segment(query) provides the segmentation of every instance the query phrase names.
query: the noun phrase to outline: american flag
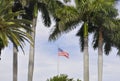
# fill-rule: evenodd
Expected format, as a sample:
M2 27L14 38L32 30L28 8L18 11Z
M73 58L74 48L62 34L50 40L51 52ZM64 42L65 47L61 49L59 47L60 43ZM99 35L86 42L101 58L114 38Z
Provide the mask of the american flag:
M69 58L69 54L61 49L62 48L58 48L58 56L66 56L64 57Z

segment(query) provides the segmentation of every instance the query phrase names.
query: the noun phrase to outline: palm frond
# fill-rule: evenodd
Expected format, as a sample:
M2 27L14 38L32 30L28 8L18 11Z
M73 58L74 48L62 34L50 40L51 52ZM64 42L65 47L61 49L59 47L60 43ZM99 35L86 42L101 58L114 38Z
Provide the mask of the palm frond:
M55 12L56 14L55 13L56 17L60 19L59 24L59 30L62 31L67 31L69 28L71 30L72 29L76 26L73 25L75 25L80 22L82 22L80 20L80 16L76 9L74 7L66 6L63 8L61 8L55 11L57 12Z
M99 39L99 35L97 31L94 33L93 39L93 43L92 41L93 45L93 47L95 50L98 46L98 39L99 41L98 37Z
M12 3L9 3L3 0L2 3L4 3L4 5L3 4L1 5L0 6L1 7L3 7L1 11L0 12L0 40L1 42L0 47L1 45L0 49L8 46L8 45L10 41L16 46L17 50L19 46L23 51L23 47L26 40L27 41L30 43L32 43L32 39L30 35L26 32L27 30L31 31L30 28L29 28L24 25L29 24L31 24L31 22L27 20L23 19L13 19L18 16L22 13L24 12L22 11L12 12L12 7L14 7L10 4ZM4 9L4 7L5 5L6 9ZM9 6L9 7L7 6L8 4ZM7 12L9 13L4 13ZM0 3L1 4L1 1ZM4 12L1 12L2 11Z
M56 40L61 36L62 32L59 30L57 22L56 24L52 30L53 30L51 33L49 37L49 41L55 41Z
M44 26L50 26L51 22L49 13L45 4L43 3L38 3L38 9L41 11L44 24L46 25Z
M57 9L55 13L56 18L55 19L56 23L55 27L56 25L55 31L53 31L53 32L50 36L50 40L52 37L56 37L53 39L57 38L56 39L62 34L60 33L66 33L70 31L75 28L76 28L77 24L79 24L80 21L81 23L79 14L74 7L67 6L65 7L63 8L65 9L61 8ZM56 34L56 36L52 36L55 35Z
M81 37L79 39L79 40L81 51L84 51L84 23L78 31L76 35L77 36Z
M111 42L107 41L104 46L104 51L106 55L109 55L109 51L110 52L112 48L110 47L112 47Z

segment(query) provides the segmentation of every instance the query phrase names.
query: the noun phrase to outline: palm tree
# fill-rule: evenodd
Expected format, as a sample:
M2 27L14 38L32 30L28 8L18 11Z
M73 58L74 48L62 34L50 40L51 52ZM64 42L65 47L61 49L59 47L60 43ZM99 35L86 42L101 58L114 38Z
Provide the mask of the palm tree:
M103 44L106 44L104 45L105 53L108 54L111 49L111 46L114 46L118 48L120 47L118 47L120 44L118 43L117 42L116 46L114 41L111 41L110 36L110 35L112 36L114 34L113 31L116 31L116 27L118 30L119 26L118 28L119 24L119 20L118 22L115 18L117 15L117 11L114 7L110 5L106 5L104 9L105 10L99 9L101 10L96 13L97 12L92 13L96 15L93 16L95 17L91 19L93 20L90 20L89 24L89 29L88 30L91 34L91 31L95 33L93 40L94 46L94 48L98 47L98 81L102 81L102 73L103 69L102 71L103 65L103 54L102 56L103 50ZM79 31L78 35L80 36L82 32L83 31ZM117 37L113 36L115 37L113 38L119 38ZM90 27L92 25L94 26ZM90 23L93 22L95 23ZM113 6L113 3L112 4Z
M23 18L31 20L33 23L32 22L32 27L31 28L33 32L31 32L31 35L33 39L33 45L30 45L30 50L29 59L28 74L28 81L32 81L33 77L34 64L34 60L35 46L35 39L36 27L38 10L41 11L43 20L45 25L46 26L50 26L51 23L48 10L47 11L47 7L45 3L42 3L49 0L44 0L38 1L40 0L34 0L28 1L26 0L25 4L26 2L26 6L24 6L24 8L26 12L26 14L21 16L23 17Z
M31 37L27 32L26 34L26 30L32 31L28 28L28 27L23 24L28 23L30 24L31 22L27 20L23 19L15 19L13 18L17 16L22 13L24 12L22 11L21 11L13 13L12 10L12 2L10 2L6 0L1 0L0 3L1 4L0 9L1 7L0 12L0 30L1 28L0 33L0 42L1 40L0 45L1 49L3 49L3 48L8 46L10 40L13 44L14 44L18 51L18 47L20 47L23 51L23 47L25 40L29 42L31 42L30 39L31 41Z
M0 14L0 30L1 28L0 33L0 40L1 38L0 42L1 41L0 45L0 49L4 49L3 48L8 46L10 40L13 44L14 46L14 48L17 52L19 47L23 50L23 46L25 42L25 40L29 42L31 42L30 39L31 41L31 37L27 32L26 34L26 30L31 30L26 26L23 24L29 23L30 25L30 22L26 20L22 19L23 20L19 19L14 19L15 17L24 12L22 11L16 12L12 12L13 1L3 0L1 0L0 3L0 9L1 7ZM13 81L17 81L17 65L16 67L17 63L17 55L15 52L14 56L15 58L13 60Z
M23 4L25 12L27 13L25 14L24 15L23 13L22 18L30 20L33 22L32 25L31 29L32 29L33 32L31 32L31 35L33 39L33 45L30 45L30 50L29 59L28 74L28 81L32 81L33 77L34 64L34 60L35 46L35 39L36 25L37 21L36 23L37 18L38 10L41 11L43 20L45 25L46 26L50 26L51 23L49 15L48 9L45 3L48 2L50 2L46 4L50 4L49 3L55 4L51 2L53 2L53 1L58 3L56 4L62 4L58 1L50 0L39 0L41 1L37 0L30 0L32 1L25 0L21 0L22 5ZM53 9L49 11L55 10ZM29 24L26 25L31 26Z
M17 81L18 73L18 51L13 43L13 81ZM22 4L20 4L20 1L16 0L14 0L14 4L12 8L12 11L15 12L22 10ZM19 15L13 18L17 19L18 16L19 18Z
M103 44L105 44L104 50L105 48L105 53L108 54L111 48L112 44L113 43L115 42L110 41L110 37L109 40L107 36L111 33L109 33L107 32L111 30L112 31L113 31L117 28L114 26L118 26L119 25L115 23L116 21L115 17L117 17L117 11L113 6L114 1L113 3L112 1L110 5L106 5L105 3L105 7L104 10L102 10L98 11L98 14L100 15L95 15L98 17L93 16L95 17L94 20L95 18L95 23L92 24L95 24L93 25L98 24L96 25L97 27L96 31L93 32L95 33L94 38L97 40L94 40L94 48L98 47L98 81L102 81L103 67ZM93 19L92 21L94 21ZM112 32L111 34L113 34Z

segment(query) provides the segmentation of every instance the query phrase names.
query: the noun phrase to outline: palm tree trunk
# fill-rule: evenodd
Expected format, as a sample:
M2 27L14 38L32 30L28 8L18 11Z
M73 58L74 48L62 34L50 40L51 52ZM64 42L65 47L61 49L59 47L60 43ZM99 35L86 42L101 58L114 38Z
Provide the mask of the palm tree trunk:
M86 21L84 24L84 64L83 62L84 66L83 69L84 67L84 81L89 81L89 60L88 47L88 25Z
M36 28L36 24L37 18L35 17L33 18L32 31L34 32L31 32L31 35L33 39L33 46L31 43L30 48L29 59L28 72L28 81L32 81L33 79L34 66L34 62L35 48L35 38Z
M98 49L98 81L102 81L103 68L103 49L102 51L103 43L103 39L101 29L99 32L99 36Z
M13 48L13 81L17 81L17 77L18 65L18 52L16 48L15 47L14 45Z
M89 60L88 47L88 36L87 36L85 37L84 38L84 81L89 81Z

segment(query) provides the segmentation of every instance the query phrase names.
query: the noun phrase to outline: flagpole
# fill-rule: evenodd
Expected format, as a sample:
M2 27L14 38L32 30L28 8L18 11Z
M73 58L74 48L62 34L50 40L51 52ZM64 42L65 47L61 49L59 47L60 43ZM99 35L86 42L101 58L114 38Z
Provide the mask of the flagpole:
M60 59L58 54L57 59L57 74L59 77L59 65ZM59 46L60 45L56 44L57 48L59 48Z
M59 77L59 58L60 60L59 56L58 54L58 56L57 67L57 73Z

